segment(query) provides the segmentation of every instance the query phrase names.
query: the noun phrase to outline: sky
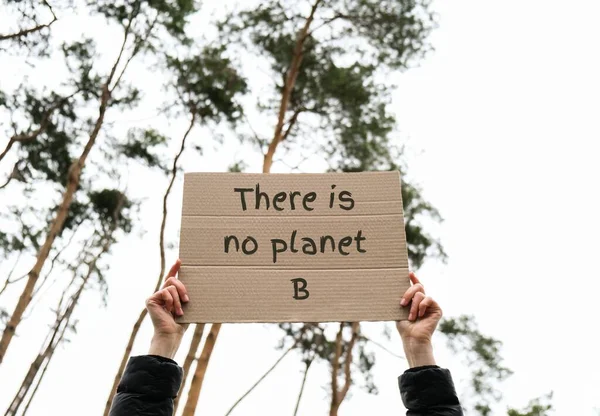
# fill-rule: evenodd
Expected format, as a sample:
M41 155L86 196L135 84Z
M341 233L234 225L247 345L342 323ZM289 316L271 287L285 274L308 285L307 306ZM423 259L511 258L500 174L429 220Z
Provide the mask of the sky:
M446 316L474 314L482 331L502 340L505 363L515 374L500 386L505 398L493 414L505 414L506 405L521 407L530 399L553 391L556 415L596 415L600 405L600 362L596 356L600 346L596 328L599 270L600 198L597 184L600 177L600 47L599 2L594 0L552 1L518 1L458 0L432 3L440 24L430 38L435 49L416 67L395 76L392 108L398 119L399 143L406 146L404 157L410 180L422 186L424 197L440 210L445 222L435 228L449 256L447 264L432 260L418 272L428 291L442 306ZM105 309L93 295L85 297L78 311L78 334L58 351L29 414L34 415L100 414L131 327L154 284L158 267L157 227L151 227L143 238L136 235L122 240L111 259L110 298ZM282 353L274 349L279 333L272 326L260 324L224 325L209 365L199 404L199 414L224 415L229 407ZM339 412L345 416L363 415L376 409L377 415L398 415L402 407L396 379L407 367L407 362L379 350L374 373L379 395L369 395L355 387ZM233 414L291 415L302 377L300 360L289 356ZM0 370L0 409L7 407L46 331L46 323L32 318L24 322ZM230 145L227 149L205 148L203 156L187 155L183 163L186 171L223 171L234 160L244 157L250 172L259 172L261 157L256 152L246 159L246 148ZM311 368L299 415L327 414L327 366ZM160 215L160 178L140 180L133 170L129 175L129 187L144 197L142 222L155 225ZM438 338L434 347L438 363L452 371L460 394L468 373ZM109 121L126 126L153 116L156 110L151 105L132 114L108 114ZM23 67L12 57L0 64L0 85L14 83ZM365 324L364 330L397 354L402 354L401 341L395 333L389 342L380 337L381 324ZM101 32L103 27L68 16L57 36L63 36L74 27ZM132 353L146 354L151 336L151 325L145 323ZM147 97L160 94L147 68L135 67L135 75L147 81ZM169 208L174 214L181 211L182 180L175 185ZM166 233L170 242L177 243L179 215L171 215ZM324 166L311 160L301 166L302 172L321 172ZM176 122L164 127L177 138L186 125ZM4 306L20 292L18 287L0 300ZM44 314L50 304L39 303L32 312ZM288 172L287 166L276 162L272 172ZM194 134L198 141L211 132L199 129ZM186 348L182 348L176 359L182 363ZM169 261L176 259L176 250L169 250ZM215 7L216 2L206 1L206 7Z

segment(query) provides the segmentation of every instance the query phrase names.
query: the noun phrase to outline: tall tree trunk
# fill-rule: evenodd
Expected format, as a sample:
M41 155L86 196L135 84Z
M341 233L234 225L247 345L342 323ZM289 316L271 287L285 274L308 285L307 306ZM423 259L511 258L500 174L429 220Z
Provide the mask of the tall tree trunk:
M113 384L105 405L104 416L108 416L111 408L113 399L117 389L118 385L126 366L128 360L132 350L135 339L136 338L142 323L147 314L147 310L144 308L141 312L132 329L128 343L126 347L121 361L116 375L113 381Z
M273 158L276 150L283 137L283 129L288 108L292 92L294 88L303 58L304 45L309 33L309 29L317 9L322 0L316 0L311 9L310 15L307 18L304 26L299 33L296 42L293 52L293 56L287 73L283 88L277 123L275 129L273 138L270 143L267 151L264 157L263 169L263 173L269 173L273 162ZM296 114L292 121L295 122Z
M197 114L193 111L189 126L182 139L180 148L173 161L171 172L171 179L163 197L163 213L161 222L159 243L160 259L160 271L155 285L154 292L159 290L164 275L166 262L165 257L164 238L167 215L167 202L178 172L178 162L185 148L185 144L188 137L196 122ZM118 370L114 378L112 386L105 404L104 416L108 416L119 383L124 371L138 333L141 326L147 314L145 307L140 313L133 327L126 347L123 354Z
M62 230L70 208L75 193L79 185L80 177L87 158L95 143L98 135L103 125L105 115L112 92L116 88L117 83L111 88L111 84L118 65L122 58L129 34L133 17L127 25L119 54L111 69L110 73L102 88L98 115L94 127L82 152L77 160L73 162L69 169L66 188L56 214L50 226L46 238L37 255L35 264L28 274L27 282L0 339L0 365L4 358L18 326L22 320L25 311L31 300L38 279L57 235Z
M41 383L45 376L51 360L54 354L55 350L53 348L52 352L48 358L43 364L42 370L40 375L37 379L33 390L22 412L21 416L25 416L29 410L34 398L36 395Z
M308 36L309 29L317 9L322 0L316 0L311 9L311 11L303 27L299 33L293 53L293 57L287 74L282 95L281 102L273 138L264 157L262 173L270 173L274 155L278 145L287 134L282 131L285 123L285 119L291 95L296 82L303 56L303 50L305 42ZM199 396L204 373L199 373L200 366L198 366L191 385L183 415L189 416L194 414L196 404ZM202 352L202 356L207 356L207 362L210 358L214 344L210 345L207 339ZM295 115L290 122L288 129L288 133L298 117ZM213 327L220 329L221 324L213 324ZM215 341L218 334L218 329L214 335ZM198 384L194 385L194 380L200 380Z
M41 383L43 375L57 347L63 340L75 309L81 296L94 272L97 270L97 262L110 248L114 242L113 235L114 231L118 225L118 220L120 212L124 202L124 195L122 195L113 214L113 222L110 229L100 240L101 244L101 249L92 259L86 262L88 269L75 293L71 295L66 308L63 312L57 312L56 321L47 338L46 345L33 361L19 389L4 416L16 416L18 410L24 401L43 365L44 369L43 374L37 379L37 385ZM74 275L70 283L65 289L57 305L57 311L61 311L63 307L63 303L66 293L71 287L77 276L77 268L73 268ZM37 386L29 399L29 404L33 400L33 396L37 390Z
M299 407L305 386L306 381L308 372L313 361L312 358L311 360L306 362L305 364L305 368L303 378L297 400L293 416L297 416L299 408Z
M183 373L184 375L183 382L180 388L179 393L175 399L174 406L173 415L176 414L181 397L181 394L185 389L190 371L191 366L194 360L196 360L196 356L201 340L204 331L205 325L204 323L196 325L189 349L183 364Z
M192 416L195 414L203 382L210 359L221 327L221 323L215 323L211 325L211 329L207 337L192 380L185 406L183 411L182 416Z
M332 395L330 409L330 416L337 416L340 407L348 392L352 382L351 375L351 366L353 358L352 352L359 335L359 322L354 322L351 324L352 332L351 338L348 343L345 350L344 367L344 384L340 390L338 390L338 373L340 366L340 362L339 361L342 355L343 333L344 324L340 322L340 329L336 337L336 351L332 365Z

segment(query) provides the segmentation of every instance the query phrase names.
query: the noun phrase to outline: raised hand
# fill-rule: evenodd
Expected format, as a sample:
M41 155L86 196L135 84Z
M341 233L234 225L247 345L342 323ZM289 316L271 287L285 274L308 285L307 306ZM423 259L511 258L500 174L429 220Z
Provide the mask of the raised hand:
M180 324L175 321L175 316L183 316L182 303L189 301L186 289L182 282L177 279L177 275L182 261L178 260L171 268L161 289L148 298L146 302L146 307L153 323L154 333L150 350L150 354L164 356L168 358L173 358L184 333L187 328L187 324Z
M410 308L408 320L397 321L397 328L401 336L407 358L411 367L426 365L435 365L432 352L431 341L433 334L442 316L442 310L438 303L430 297L425 295L425 291L424 287L416 276L411 271L410 279L413 284L404 294L401 301L401 306Z

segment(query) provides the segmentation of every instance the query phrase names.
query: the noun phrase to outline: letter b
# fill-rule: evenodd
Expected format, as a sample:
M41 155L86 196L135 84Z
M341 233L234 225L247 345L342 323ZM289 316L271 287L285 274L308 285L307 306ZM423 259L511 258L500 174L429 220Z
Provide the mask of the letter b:
M309 292L310 291L306 290L307 285L307 281L305 279L301 278L297 278L295 279L291 279L291 283L292 281L294 285L294 294L293 298L297 300L303 300L308 298L309 296Z

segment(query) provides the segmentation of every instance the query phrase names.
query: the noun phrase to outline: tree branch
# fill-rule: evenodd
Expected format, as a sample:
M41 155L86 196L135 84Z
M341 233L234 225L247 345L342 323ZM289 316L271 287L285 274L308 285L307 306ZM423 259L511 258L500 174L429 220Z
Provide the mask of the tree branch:
M53 17L51 21L44 24L40 24L28 29L23 29L18 32L10 34L0 35L0 41L24 37L32 33L37 32L45 28L50 27L53 23L57 21L58 19L51 6L46 0L42 1L47 7L50 11Z
M275 363L255 382L237 401L233 404L229 410L224 416L229 416L236 406L246 397L266 378L276 367L288 354L290 352L295 348L297 344L295 343L285 351Z
M288 124L288 126L281 140L281 141L285 141L290 133L292 129L297 121L299 114L305 110L301 108L301 109L296 110L292 116L287 124Z
M195 124L197 116L196 112L192 112L192 117L189 125L182 139L180 148L173 161L171 172L171 179L163 197L163 214L161 223L159 243L160 257L161 264L159 277L155 286L154 292L158 291L160 287L165 271L166 266L164 237L167 217L167 204L169 196L177 176L178 168L178 162L185 149L185 144L188 137Z
M11 280L11 278L17 266L23 251L19 251L17 257L17 258L11 270L8 275L4 284L1 290L0 289L0 294L1 296L6 289L7 289L8 285L19 281L27 277L27 274L15 279L16 280Z
M301 400L305 386L309 369L314 359L315 358L312 358L305 362L305 368L303 378L297 400L293 416L297 416Z
M406 357L396 354L380 343L374 340L363 335L360 335L359 338L368 342L370 342L377 346L383 350L396 358L406 360Z
M102 97L106 96L108 98L116 86L116 84L111 90L110 85L116 72L116 70L122 58L129 36L132 24L134 20L137 16L139 12L140 8L140 0L138 0L135 5L129 20L125 28L123 40L117 58L114 63L112 67L106 82L103 86L102 90ZM119 75L122 76L123 72Z
M111 90L111 94L118 85L119 85L120 81L126 70L129 64L132 60L139 52L142 45L146 42L150 35L158 19L158 13L148 28L144 37L138 39L135 45L131 54L125 63Z
M71 94L58 100L51 106L45 112L38 128L32 131L24 132L19 134L15 133L9 140L5 148L0 155L0 162L4 158L13 145L18 142L23 142L35 140L40 134L46 130L50 121L52 115L63 103L67 101L80 91L78 90ZM2 186L3 188L6 184Z

